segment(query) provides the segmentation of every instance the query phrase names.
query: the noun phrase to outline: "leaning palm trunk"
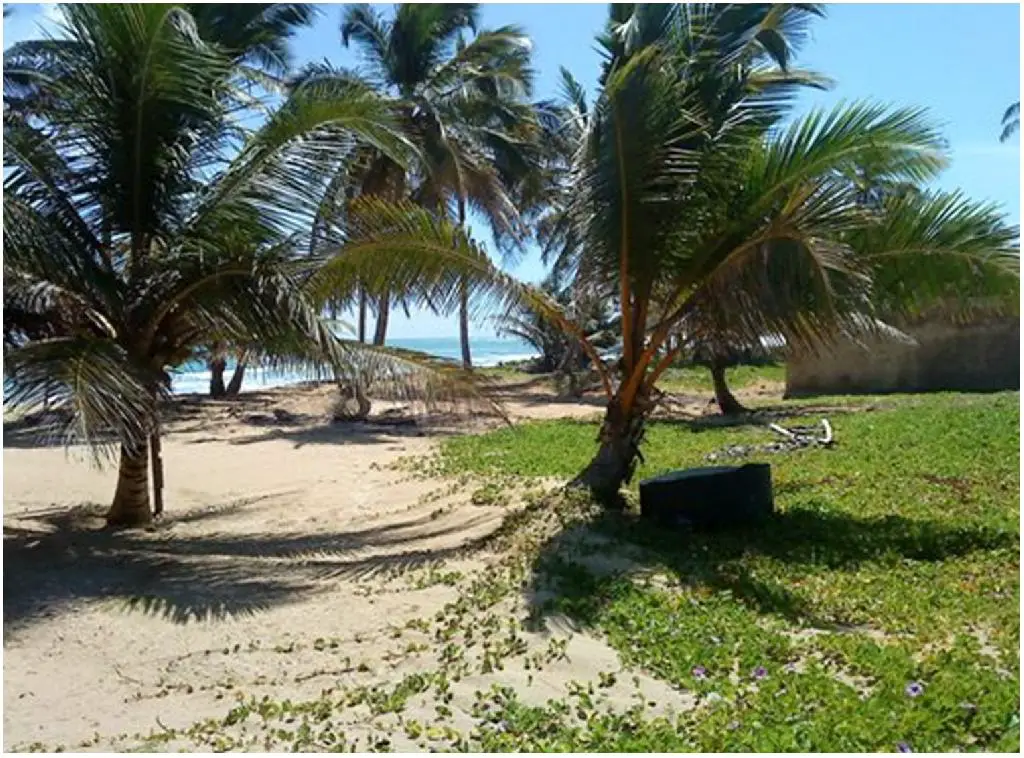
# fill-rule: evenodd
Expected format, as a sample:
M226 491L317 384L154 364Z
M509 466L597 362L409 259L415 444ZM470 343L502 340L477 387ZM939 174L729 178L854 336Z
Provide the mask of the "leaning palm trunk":
M350 383L339 382L338 386L339 392L338 404L333 415L334 420L339 422L364 421L369 415L372 405L366 394L360 378Z
M151 509L148 484L149 451L144 443L136 449L125 445L121 447L118 481L112 505L106 516L108 526L117 527L126 527L141 526L151 523L153 514Z
M621 400L617 396L610 401L598 436L599 448L593 459L569 486L587 488L596 500L607 507L621 508L623 503L620 493L621 486L631 481L638 457L642 460L640 445L644 437L646 416L649 409L646 403L634 402L630 410L624 412Z
M160 432L159 427L150 435L150 449L152 461L153 491L153 505L152 512L154 517L158 517L162 515L163 511L163 489L164 477L163 472L162 449Z
M469 339L469 319L468 284L464 276L459 281L459 332L463 369L472 369L472 360ZM460 228L464 230L466 219L465 198L460 196L458 203L458 223Z
M239 393L243 383L248 361L248 353L241 353L239 357L231 378L227 386L224 394L228 397L237 397Z
M733 415L743 413L747 410L735 397L731 392L726 381L726 368L724 362L718 359L712 359L710 366L716 402L721 412L726 415Z

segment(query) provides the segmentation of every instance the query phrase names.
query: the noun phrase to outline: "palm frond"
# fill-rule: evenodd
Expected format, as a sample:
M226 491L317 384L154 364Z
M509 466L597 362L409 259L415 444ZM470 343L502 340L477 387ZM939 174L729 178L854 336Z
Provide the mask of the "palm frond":
M84 444L99 458L113 454L118 444L139 446L144 444L155 419L154 381L158 378L126 370L127 360L121 347L111 340L83 337L56 337L49 339L36 340L4 352L5 406L15 411L33 412L47 405L57 412L55 421L40 432L67 445Z
M858 229L848 237L847 242L859 260L871 267L873 283L872 300L885 316L915 317L927 312L941 312L957 320L970 318L977 314L1015 314L1019 312L1019 277L1020 271L1019 228L1009 223L996 205L969 200L962 193L931 192L890 199L877 220Z
M389 27L371 4L349 4L343 11L341 27L342 44L348 47L354 42L358 44L363 55L370 69L377 72L387 70L391 54L390 50Z
M762 175L761 186L766 198L786 186L829 171L837 171L866 159L898 164L901 176L916 183L927 182L947 165L946 143L924 109L916 108L888 108L883 105L868 103L841 103L829 111L817 110L796 121L777 138L770 141L767 149L759 155L760 162L756 170Z
M199 34L203 39L220 46L236 61L255 64L261 71L281 76L291 68L291 57L288 42L298 29L310 25L317 14L317 7L311 4L291 3L257 4L223 4L193 3L187 6L195 22Z
M208 188L188 226L193 229L202 229L234 208L246 216L250 206L274 208L282 222L281 229L294 228L294 219L306 219L305 228L310 228L319 206L319 196L310 189L325 186L335 175L341 160L355 147L357 137L400 162L410 147L397 127L390 105L358 82L342 79L315 78L294 88L288 99L252 137L226 171Z
M510 276L494 265L480 246L459 226L410 202L390 203L366 196L353 203L349 238L332 256L322 256L309 280L309 292L315 302L321 302L339 292L351 292L361 283L373 290L389 286L396 291L427 293L441 311L452 307L460 282L465 281L472 287L478 315L484 311L507 312L512 306L525 306L574 334L582 334L580 327L545 293Z
M1004 113L1002 119L1002 131L1000 137L1000 142L1005 142L1012 138L1019 131L1020 123L1020 102L1018 101L1009 106Z

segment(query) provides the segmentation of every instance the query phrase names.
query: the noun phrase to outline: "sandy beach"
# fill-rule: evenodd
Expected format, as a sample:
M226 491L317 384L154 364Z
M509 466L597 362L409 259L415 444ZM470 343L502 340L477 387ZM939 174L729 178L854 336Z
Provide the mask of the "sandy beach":
M153 530L117 532L103 531L101 515L114 487L114 470L97 471L79 450L39 446L30 431L6 430L4 453L4 748L125 749L154 732L186 728L202 719L223 717L239 695L299 699L316 696L328 687L389 681L426 666L432 651L396 633L414 619L431 618L461 596L460 584L437 576L473 576L501 557L498 551L470 547L500 526L510 507L472 505L469 485L418 477L391 465L404 457L428 455L444 434L473 432L506 422L496 416L424 414L396 423L409 410L396 403L377 402L370 423L330 424L331 390L325 387L294 387L248 393L232 403L185 397L170 410L165 439L166 515ZM613 650L597 640L563 631L575 654L527 686L521 672L498 672L490 678L533 693L540 703L564 690L567 683L621 667ZM533 381L498 392L510 419L599 416L600 397L561 403ZM643 676L636 686L661 691L659 702L683 704L686 698ZM348 734L384 728L355 708ZM513 616L524 611L521 598L489 612ZM550 647L550 629L536 633L529 643ZM626 703L636 692L607 692ZM463 685L467 698L482 681Z

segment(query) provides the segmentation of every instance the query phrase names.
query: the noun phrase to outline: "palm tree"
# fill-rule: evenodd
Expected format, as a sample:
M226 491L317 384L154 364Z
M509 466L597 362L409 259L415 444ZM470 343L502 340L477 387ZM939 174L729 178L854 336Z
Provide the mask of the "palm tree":
M1019 130L1020 124L1020 102L1018 101L1010 105L1006 110L1002 118L1002 131L1000 137L1000 142L1005 142L1012 138Z
M357 44L365 60L366 76L380 91L397 102L408 138L418 149L417 161L403 173L385 156L372 156L366 163L363 194L382 194L393 200L408 196L423 206L443 214L452 213L460 225L465 225L468 207L482 212L499 239L520 241L525 237L513 196L532 167L536 132L532 128L533 112L525 100L530 94L532 74L529 68L530 42L516 26L478 32L467 43L463 35L477 31L478 4L398 4L392 19L385 19L367 4L347 6L341 28L344 45ZM464 367L472 366L467 327L470 319L468 281L458 282L460 334ZM378 320L374 343L383 344L392 292L378 293ZM365 318L360 300L360 324Z
M253 106L265 112L268 105L267 96L279 93L292 66L292 57L288 42L298 29L311 24L317 12L312 4L222 4L194 3L186 6L196 25L200 38L217 46L232 59L234 75L242 86L230 90L231 95L245 94L251 98L239 103L239 108ZM230 346L214 339L208 347L207 367L211 374L210 397L236 396L240 391L250 353L245 347ZM224 376L229 355L235 355L236 364L230 381L225 385Z
M703 336L696 344L690 335L680 334L676 335L693 357L708 368L711 376L715 401L721 413L727 415L749 412L730 391L727 380L727 368L738 362L740 356L764 352L765 341L779 345L778 335L768 335L754 343L745 342L742 335L731 334L727 325L710 324L696 330ZM843 170L844 177L850 183L854 202L876 213L883 213L888 203L907 196L920 194L921 190L913 181L908 181L902 166L887 163L888 157L865 154ZM872 328L879 330L879 336L905 342L910 339L906 334L881 322L871 322ZM848 336L854 339L858 338L855 333Z
M32 408L47 399L66 412L65 422L56 432L104 451L119 450L119 478L107 521L113 525L145 524L162 509L159 404L169 385L168 370L184 362L213 333L235 344L259 343L269 354L342 373L352 366L353 345L337 340L320 317L319 302L308 293L308 263L295 260L294 249L303 246L323 188L357 137L389 155L401 156L401 139L387 103L360 85L299 87L254 133L240 133L235 123L236 59L200 37L196 19L181 6L144 4L64 5L64 38L20 42L5 53L4 182L4 364L13 407ZM154 507L150 504L147 468L153 457ZM388 356L374 355L375 365L388 365ZM416 369L407 361L400 361L399 372ZM233 143L240 145L233 158L226 149Z
M791 349L819 349L844 330L872 328L874 312L905 313L942 294L980 292L1007 280L1016 288L1016 233L995 210L955 195L914 193L889 200L881 211L859 203L850 171L868 158L898 168L901 180L917 183L932 177L945 163L942 139L920 110L846 104L783 124L798 88L823 84L821 77L791 68L792 53L819 7L802 5L615 5L602 43L607 51L600 93L589 114L573 169L574 196L561 212L577 281L617 300L621 314L622 356L615 370L596 360L608 402L597 455L577 480L606 502L616 502L619 486L631 478L647 416L656 401L656 382L683 347L667 345L672 334L698 342L726 337L734 344L756 344L766 333L783 335ZM893 286L896 271L903 277L901 286Z

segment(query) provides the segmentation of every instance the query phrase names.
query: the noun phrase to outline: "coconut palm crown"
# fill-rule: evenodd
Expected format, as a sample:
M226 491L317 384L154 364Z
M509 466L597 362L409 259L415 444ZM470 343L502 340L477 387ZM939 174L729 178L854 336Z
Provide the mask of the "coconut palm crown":
M294 254L305 247L326 185L336 174L337 164L362 143L400 159L405 149L390 106L358 82L297 86L254 132L238 126L246 98L239 92L238 49L201 36L210 19L194 17L185 6L168 4L63 5L64 24L59 37L22 42L5 52L4 165L4 333L6 404L13 409L31 409L47 401L63 413L54 433L119 455L119 478L108 520L111 524L143 524L161 509L162 468L159 464L159 402L168 389L170 373L214 334L234 344L259 344L269 355L343 372L353 365L351 345L336 338L320 316L320 303L308 292L309 264ZM147 468L153 455L155 504L150 503ZM378 367L390 358L375 354Z
M817 350L851 330L872 330L873 316L910 314L954 293L962 316L981 294L1012 310L1019 285L1017 232L996 209L953 192L890 192L867 203L856 177L863 166L884 166L888 184L918 186L934 177L947 162L944 141L923 110L853 102L793 118L794 96L803 88L829 86L824 77L794 67L796 50L822 8L812 5L617 5L599 42L606 52L598 98L589 108L575 95L575 121L582 123L571 173L572 192L557 213L559 266L573 270L577 285L600 291L621 308L621 358L614 367L597 363L609 401L597 456L578 480L608 502L632 473L647 416L657 399L656 382L686 343L722 341L754 345L766 334L783 335L792 350Z

